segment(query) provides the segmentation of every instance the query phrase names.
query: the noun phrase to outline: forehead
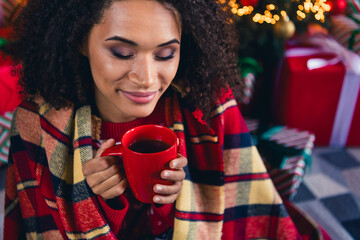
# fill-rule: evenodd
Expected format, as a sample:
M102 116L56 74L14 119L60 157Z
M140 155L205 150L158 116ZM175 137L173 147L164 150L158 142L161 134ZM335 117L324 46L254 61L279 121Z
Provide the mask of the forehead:
M181 27L174 11L168 7L159 2L150 0L126 0L124 1L114 1L109 8L104 11L103 17L99 24L95 24L94 28L97 28L97 32L107 36L103 37L108 37L111 35L127 35L126 37L132 38L133 40L137 40L149 38L167 38L163 40L169 41L169 38L180 37L181 31Z

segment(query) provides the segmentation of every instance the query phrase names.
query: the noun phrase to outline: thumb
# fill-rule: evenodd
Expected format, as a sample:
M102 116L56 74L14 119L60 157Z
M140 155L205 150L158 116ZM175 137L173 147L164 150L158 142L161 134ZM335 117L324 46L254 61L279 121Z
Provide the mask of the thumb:
M110 138L112 139L109 139L101 143L100 148L97 150L95 158L96 157L100 157L101 155L104 151L105 150L115 145L115 143L116 143L114 139Z

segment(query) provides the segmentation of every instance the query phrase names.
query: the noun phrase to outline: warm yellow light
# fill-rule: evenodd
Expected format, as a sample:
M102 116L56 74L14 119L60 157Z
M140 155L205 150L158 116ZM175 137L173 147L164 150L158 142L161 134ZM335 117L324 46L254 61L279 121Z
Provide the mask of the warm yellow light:
M311 6L312 8L312 3L310 2L305 2L304 5L305 12L308 12L306 13L310 12Z
M276 22L276 20L275 19L271 19L271 24L275 24Z
M265 16L271 18L272 16L273 15L269 12L271 11L265 10L265 13L264 11Z
M299 10L297 11L298 19L299 17L303 19L304 18L306 17L306 14Z
M275 21L279 21L280 19L279 15L274 15L273 17Z
M236 14L237 13L237 9L236 8L232 8L231 10L233 14Z
M304 10L304 9L303 5L298 5L298 9L300 10Z
M269 10L270 10L270 11L275 9L275 5L274 4L270 4L265 7Z
M287 16L287 15L286 11L283 10L280 12L283 17Z
M323 7L324 9L324 10L328 12L329 10L330 12L330 5L326 4L325 3Z
M253 18L254 23L255 22L258 22L260 20L261 16L259 13L256 13Z
M239 16L245 15L243 14L245 13L244 9L240 8L242 9L238 9L238 12L237 12Z

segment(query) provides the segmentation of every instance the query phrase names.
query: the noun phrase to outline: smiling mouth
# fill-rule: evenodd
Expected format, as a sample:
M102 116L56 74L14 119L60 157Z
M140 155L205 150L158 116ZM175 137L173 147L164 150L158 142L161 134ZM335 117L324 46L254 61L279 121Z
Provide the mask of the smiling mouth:
M134 102L140 104L145 104L150 102L153 100L157 93L157 91L141 92L132 92L124 91L120 90L120 92L122 92L125 97Z

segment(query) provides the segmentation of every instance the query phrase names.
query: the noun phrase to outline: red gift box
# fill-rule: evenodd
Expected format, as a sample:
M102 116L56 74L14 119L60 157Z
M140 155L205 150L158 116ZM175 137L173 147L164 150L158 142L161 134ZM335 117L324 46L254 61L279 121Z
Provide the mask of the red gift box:
M305 54L285 54L281 71L276 83L275 89L273 110L274 114L274 119L280 124L296 128L305 129L315 133L316 138L315 145L360 146L360 110L359 87L350 89L353 94L344 94L342 89L347 71L343 63L339 61L334 64L310 70L307 65L309 59L320 58L328 60L338 57L334 54L330 53L326 53L309 48ZM339 109L342 105L339 102L341 98L352 97L353 107L346 106ZM348 125L344 124L340 124L336 118L343 117L344 114L349 118ZM337 137L339 134L345 136L343 143ZM354 82L360 82L360 74L354 78L358 78ZM287 52L292 51L295 49L288 49ZM343 127L348 130L346 133ZM337 129L334 128L336 122Z
M3 66L0 66L0 114L2 114L9 111L12 111L17 107L21 100L19 93L19 90L17 86L18 78L17 76L12 76L11 71L11 66L7 65Z

